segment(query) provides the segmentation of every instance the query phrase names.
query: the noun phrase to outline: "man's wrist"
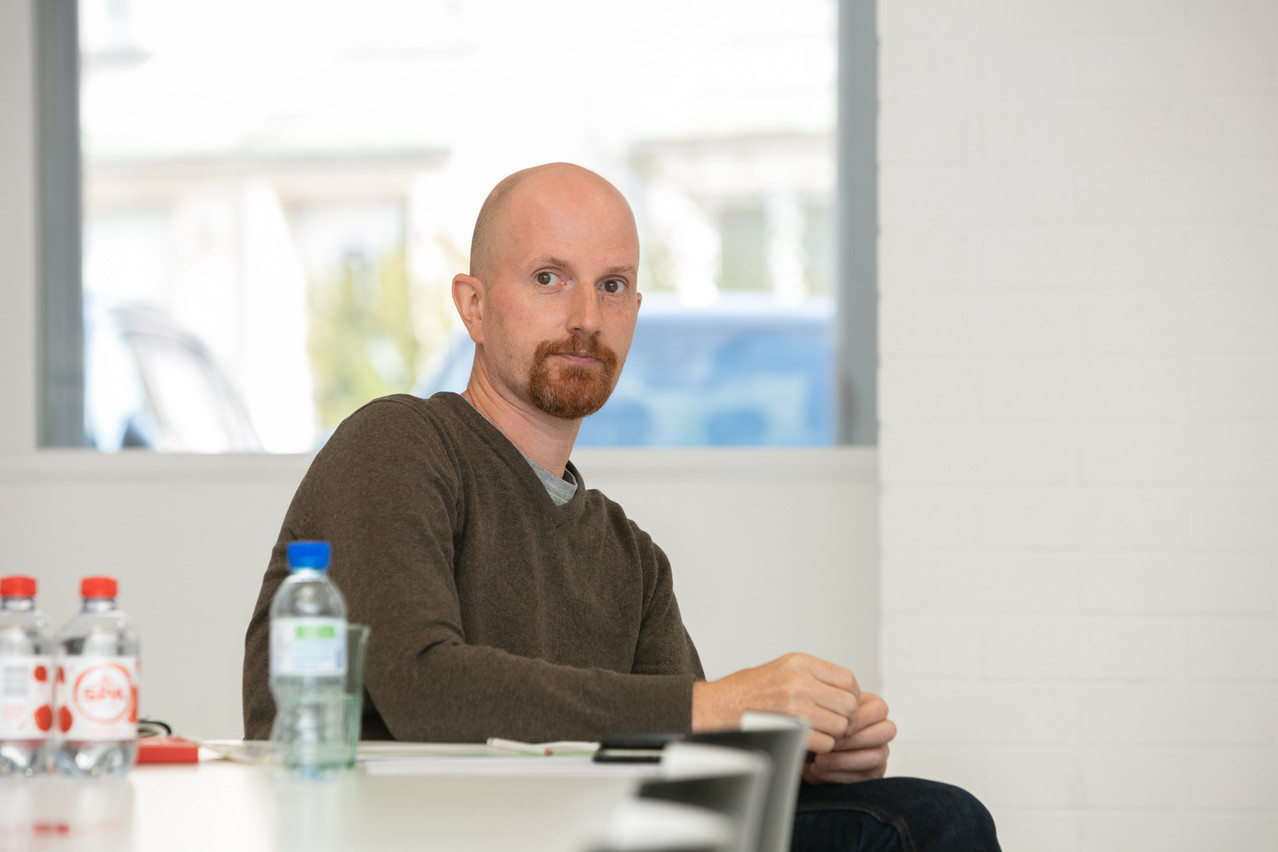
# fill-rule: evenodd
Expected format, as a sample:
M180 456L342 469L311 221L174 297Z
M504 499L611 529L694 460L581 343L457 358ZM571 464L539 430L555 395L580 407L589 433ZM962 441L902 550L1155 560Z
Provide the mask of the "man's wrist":
M691 716L692 728L694 732L726 729L734 727L739 723L739 718L732 718L731 709L725 706L719 685L715 682L705 681L694 681L692 691L692 712Z

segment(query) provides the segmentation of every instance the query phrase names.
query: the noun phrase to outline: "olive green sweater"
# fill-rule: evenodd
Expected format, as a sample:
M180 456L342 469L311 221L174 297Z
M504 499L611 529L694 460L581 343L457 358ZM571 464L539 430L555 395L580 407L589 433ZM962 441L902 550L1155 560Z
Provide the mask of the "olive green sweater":
M699 658L680 618L667 557L615 504L586 486L575 466L568 465L580 487L569 503L556 507L529 463L501 432L456 394L439 394L428 400L402 395L374 400L347 418L317 455L287 511L246 636L243 684L245 736L267 739L275 710L268 686L270 602L286 571L287 542L304 538L331 541L331 576L347 600L350 622L370 624L363 737L414 741L467 742L498 736L531 741L598 738L612 733L689 731L692 682L703 675Z

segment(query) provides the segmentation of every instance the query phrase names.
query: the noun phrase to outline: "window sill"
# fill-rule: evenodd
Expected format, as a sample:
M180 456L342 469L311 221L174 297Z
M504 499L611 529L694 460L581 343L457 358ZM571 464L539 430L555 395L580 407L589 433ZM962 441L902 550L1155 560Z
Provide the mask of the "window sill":
M689 475L714 480L770 477L782 474L791 479L820 480L876 480L878 473L878 450L873 447L836 447L828 448L736 448L580 449L572 457L590 480L620 475L641 479L664 479ZM162 454L145 451L102 453L89 450L42 450L37 452L0 454L0 481L95 480L109 479L226 481L231 480L301 480L314 454Z

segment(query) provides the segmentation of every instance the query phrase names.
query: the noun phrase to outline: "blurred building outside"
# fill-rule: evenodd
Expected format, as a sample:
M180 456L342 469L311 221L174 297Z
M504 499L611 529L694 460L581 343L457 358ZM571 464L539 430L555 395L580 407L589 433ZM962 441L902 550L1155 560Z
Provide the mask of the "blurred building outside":
M465 269L473 220L488 188L514 169L551 160L573 160L609 176L632 201L642 234L641 288L650 299L691 311L743 302L828 311L834 300L836 4L833 0L604 4L582 0L465 2L255 3L235 0L214 4L173 0L80 0L84 234L83 286L91 298L110 306L146 306L202 342L243 403L262 449L271 452L312 451L352 409L377 395L411 390L438 368L459 328L450 297L451 276Z

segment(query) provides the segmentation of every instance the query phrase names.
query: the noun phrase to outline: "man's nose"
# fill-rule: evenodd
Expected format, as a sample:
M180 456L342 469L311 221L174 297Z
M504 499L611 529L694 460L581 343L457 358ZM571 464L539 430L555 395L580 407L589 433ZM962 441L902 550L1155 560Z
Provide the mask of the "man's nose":
M597 294L594 287L582 286L576 288L571 297L571 307L568 319L570 331L585 334L592 335L600 330L600 313Z

